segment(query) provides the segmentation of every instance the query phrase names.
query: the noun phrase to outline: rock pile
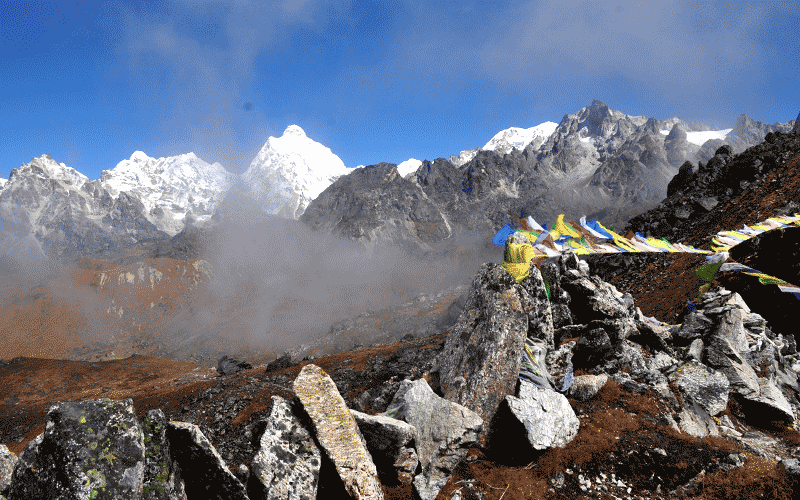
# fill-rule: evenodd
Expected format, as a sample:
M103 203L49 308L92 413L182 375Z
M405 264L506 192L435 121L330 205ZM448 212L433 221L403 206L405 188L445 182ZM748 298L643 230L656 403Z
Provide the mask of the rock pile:
M418 499L434 500L472 448L483 447L500 462L531 463L548 449L569 446L581 429L574 407L593 399L611 379L629 393L652 392L671 408L660 416L660 424L672 427L678 435L726 437L758 456L773 457L774 440L761 433L741 433L727 415L726 409L747 421L782 429L797 424L800 360L788 337L771 331L763 317L751 311L738 293L712 286L679 328L667 329L646 319L631 297L588 272L588 266L571 253L543 263L543 277L537 270L519 284L498 264L485 264L473 281L462 312L429 372L394 383L383 413L374 416L349 408L332 379L318 366L306 363L293 382L294 398L272 397L263 422L251 437L255 449L249 464L232 471L196 424L166 420L162 411L152 410L139 423L130 400L58 403L49 410L45 432L29 443L18 459L0 446L0 492L12 500L42 498L223 499L313 498L340 494L359 499L384 498L384 485L409 484ZM743 466L744 459L701 455L691 460L692 475L680 483L683 492L697 486L706 467L728 459L730 469ZM574 480L570 468L552 480L555 490ZM579 489L593 492L596 486L577 468ZM791 474L799 472L796 461L784 460L783 468ZM654 448L647 456L657 467L661 452ZM539 378L518 378L522 366ZM546 278L551 296L541 292Z

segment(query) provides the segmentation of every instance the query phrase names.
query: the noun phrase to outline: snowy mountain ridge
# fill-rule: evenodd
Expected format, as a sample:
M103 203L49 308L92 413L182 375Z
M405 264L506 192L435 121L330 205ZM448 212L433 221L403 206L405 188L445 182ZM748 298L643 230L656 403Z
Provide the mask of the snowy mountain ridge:
M172 236L181 231L188 221L201 227L214 213L219 203L232 184L235 176L229 172L219 163L209 164L198 157L192 152L185 154L163 158L152 158L141 151L135 151L128 160L121 161L112 170L104 170L101 174L100 183L114 198L118 197L120 192L127 192L136 196L143 204L146 211L145 215L156 227Z

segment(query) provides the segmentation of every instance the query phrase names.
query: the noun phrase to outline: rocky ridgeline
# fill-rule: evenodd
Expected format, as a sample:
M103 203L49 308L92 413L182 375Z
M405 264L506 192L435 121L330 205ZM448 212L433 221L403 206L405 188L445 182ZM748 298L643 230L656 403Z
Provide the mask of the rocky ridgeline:
M738 294L716 287L707 292L679 329L668 330L647 320L630 296L589 273L587 264L570 254L546 261L519 285L499 264L484 264L472 283L462 312L434 363L421 367L428 372L393 383L384 412L373 416L349 408L330 376L313 363L304 365L293 382L291 399L273 396L263 421L250 436L254 450L249 463L232 471L196 424L166 420L161 410L151 410L138 422L130 399L56 403L49 409L45 431L28 444L18 459L0 445L0 489L10 500L56 498L172 499L383 498L382 485L411 484L417 498L434 500L472 447L483 447L498 463L532 463L548 448L568 446L581 429L574 407L595 397L612 379L629 393L651 393L665 404L655 423L673 428L678 435L723 437L758 456L779 462L789 475L800 475L800 463L774 439L760 432L741 432L725 410L747 422L778 429L797 425L800 360L792 334L774 334L760 315L751 311ZM580 492L616 491L670 497L698 488L705 474L744 466L748 455L718 451L695 454L681 475L686 481L636 483L617 469L617 475L592 481L568 467L551 477L552 493L574 494L565 490L577 478ZM234 373L250 366L229 358L220 361L220 374ZM654 448L648 459L654 464L674 451ZM548 299L542 273L551 286ZM531 357L521 355L527 346Z

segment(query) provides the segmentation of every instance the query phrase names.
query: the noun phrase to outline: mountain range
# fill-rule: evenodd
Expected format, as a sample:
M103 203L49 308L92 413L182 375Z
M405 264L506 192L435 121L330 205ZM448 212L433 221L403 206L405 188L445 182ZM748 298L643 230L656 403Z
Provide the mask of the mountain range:
M596 100L576 113L565 115L559 123L548 122L526 129L513 127L499 132L485 146L433 161L410 159L397 166L385 163L349 170L330 149L308 138L302 128L291 124L280 137L270 137L241 177L230 173L219 163L209 164L191 153L165 158L152 158L138 150L94 181L45 154L13 170L0 189L0 240L6 260L69 260L103 251L117 251L146 241L167 240L189 226L210 230L222 220L217 211L231 187L248 196L263 213L300 221L317 231L351 239L369 248L378 240L426 254L452 237L494 230L509 216L527 216L547 220L562 212L570 216L586 215L619 227L631 217L666 197L667 185L684 162L708 161L723 141L736 153L759 142L769 131L789 132L796 121L766 125L741 115L733 129L713 130L698 121L688 124L677 118L665 120L627 115Z

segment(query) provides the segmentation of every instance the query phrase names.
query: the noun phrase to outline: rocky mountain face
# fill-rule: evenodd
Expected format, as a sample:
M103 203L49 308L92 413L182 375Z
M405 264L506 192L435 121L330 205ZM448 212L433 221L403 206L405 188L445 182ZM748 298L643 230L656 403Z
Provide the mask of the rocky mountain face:
M700 163L695 166L688 162L681 166L679 172L669 183L666 198L655 208L630 219L629 224L625 229L665 238L671 241L705 245L718 231L741 228L741 224L754 224L769 216L798 210L797 202L800 186L794 170L800 161L800 132L791 133L771 132L766 135L764 142L735 155L729 145L721 146L706 164Z
M424 161L408 179L412 182L395 193L395 185L378 186L354 172L348 181L337 180L309 205L308 214L302 218L306 224L366 243L376 237L393 238L392 242L404 246L410 245L428 251L438 238L466 232L487 232L495 230L504 224L506 215L523 216L531 215L537 220L553 220L560 212L572 217L586 215L619 227L631 216L654 206L666 196L668 185L682 164L704 154L706 146L697 144L707 137L724 137L728 131L695 131L677 117L661 121L641 116L630 116L610 108L600 101L596 101L574 114L566 115L547 137L540 133L521 150L508 144L509 137L520 137L524 129L505 131L493 139L493 148L462 152L460 159ZM374 199L391 194L398 201L385 206L391 213L382 214L382 207L371 210L370 217L356 216L362 210L347 206L347 202L361 205L366 198ZM750 144L764 125L742 117L735 131L738 144ZM396 231L397 227L419 227L420 213L427 213L425 222L441 226L429 232L430 238L421 238L412 231ZM376 190L371 196L363 193L368 189Z
M249 188L251 193L265 212L293 219L299 218L313 199L334 181L350 172L338 157L328 148L308 138L300 126L290 125L280 138L270 137L242 177Z
M43 155L20 167L12 170L7 183L0 192L0 217L15 229L9 237L23 237L27 233L33 234L45 256L69 258L76 255L127 246L141 239L167 239L167 234L159 230L144 214L144 206L138 198L125 194L114 199L99 181L93 181L69 167L52 159L49 155Z

